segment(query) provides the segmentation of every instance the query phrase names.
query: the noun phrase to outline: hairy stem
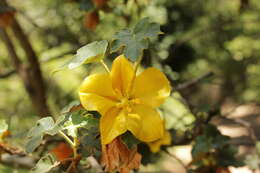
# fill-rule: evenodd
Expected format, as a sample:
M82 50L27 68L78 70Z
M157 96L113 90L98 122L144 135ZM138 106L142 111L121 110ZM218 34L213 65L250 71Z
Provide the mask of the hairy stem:
M110 73L110 71L108 67L103 60L100 60L100 62L107 72L108 73Z
M74 143L64 132L60 131L59 130L59 134L70 144L73 149L75 145Z
M126 93L130 93L133 88L133 84L136 77L136 75L138 68L141 63L143 56L144 55L141 55L134 64L134 75L130 84L129 89L128 87L128 92Z

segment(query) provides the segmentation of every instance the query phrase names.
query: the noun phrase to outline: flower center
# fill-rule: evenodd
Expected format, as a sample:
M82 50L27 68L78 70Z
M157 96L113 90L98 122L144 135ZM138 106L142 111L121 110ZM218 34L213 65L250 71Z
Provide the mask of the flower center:
M130 112L132 112L132 106L133 106L140 103L139 99L133 99L125 97L123 97L117 105L117 107L124 109L129 113Z

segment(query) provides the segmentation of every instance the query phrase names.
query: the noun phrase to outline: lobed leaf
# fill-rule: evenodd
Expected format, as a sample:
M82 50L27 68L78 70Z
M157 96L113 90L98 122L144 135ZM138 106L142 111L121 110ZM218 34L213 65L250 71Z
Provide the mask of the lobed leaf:
M50 130L54 127L54 121L52 117L47 117L43 118L37 121L36 126L31 129L28 134L28 137L32 137L41 135L41 134Z
M135 27L131 30L127 29L122 30L115 34L114 39L112 43L111 50L111 52L115 52L119 50L119 49L123 49L123 52L126 57L134 61L138 59L138 57L142 56L143 52L143 50L148 48L149 43L149 39L150 39L157 36L157 35L161 33L159 24L153 23L150 22L149 18L143 18L142 20L137 23Z
M27 141L26 148L25 148L28 153L32 152L40 145L43 138L43 135L46 134L53 129L55 124L53 118L51 117L46 117L37 121L36 126L35 126L29 131L28 136L29 140ZM53 133L52 133L53 135L55 134Z
M106 50L107 50L108 42L105 40L101 40L103 41L96 41L88 44L84 46L77 50L77 52L74 58L68 63L68 67L69 69L73 69L78 67L83 64L93 63L94 62L98 62L104 58Z
M95 117L94 119L90 114L86 113L87 112L83 110L79 110L79 111L74 112L70 114L69 120L64 124L64 129L66 129L68 133L68 135L73 136L71 137L76 137L77 135L77 129L79 128L83 128L88 129L92 127L96 127L98 125L98 121Z

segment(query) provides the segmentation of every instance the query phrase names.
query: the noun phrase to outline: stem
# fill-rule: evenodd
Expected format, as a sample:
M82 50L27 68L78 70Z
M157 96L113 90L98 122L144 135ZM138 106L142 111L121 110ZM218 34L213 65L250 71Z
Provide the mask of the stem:
M66 173L70 173L74 170L76 170L77 164L78 164L80 159L81 159L77 152L78 147L79 145L79 141L77 137L74 137L73 141L64 133L61 131L59 131L59 133L71 146L73 150L73 158L71 163L70 164L70 165L66 171ZM77 130L76 128L76 135L78 131Z
M134 73L136 74L138 68L142 60L143 56L142 54L137 60L134 65Z
M59 134L70 144L73 149L75 145L74 143L66 134L61 131L59 131Z
M78 156L77 149L79 145L79 142L77 137L75 137L74 139L74 143L73 152L74 158L75 160Z
M100 62L108 73L110 73L110 71L108 67L103 60L100 60Z
M143 55L141 55L134 64L134 75L131 81L130 85L128 89L128 92L126 93L130 93L133 88L133 84L135 79L138 68L142 60Z

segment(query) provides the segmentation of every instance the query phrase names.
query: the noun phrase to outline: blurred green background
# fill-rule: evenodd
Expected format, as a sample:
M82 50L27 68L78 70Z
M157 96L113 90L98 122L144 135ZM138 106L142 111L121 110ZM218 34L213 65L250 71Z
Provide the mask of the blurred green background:
M201 81L194 86L178 90L187 101L190 107L197 110L208 109L212 107L219 107L228 102L239 104L260 102L260 0L128 0L109 0L105 6L101 8L93 7L89 0L22 0L8 0L9 5L16 10L15 16L27 36L37 55L45 82L47 103L53 116L58 116L62 108L78 98L77 89L82 80L90 73L100 70L98 65L89 65L73 70L64 70L53 74L52 72L72 58L78 48L90 42L104 39L111 40L116 31L127 27L131 27L144 17L149 17L153 21L159 23L164 34L151 41L150 49L144 52L143 66L155 66L165 72L172 83L173 89L188 81L195 79L209 72L213 71L214 75ZM0 118L6 119L9 124L12 135L20 145L23 145L25 134L35 121L39 118L38 113L33 107L27 92L23 85L21 77L15 72L7 77L0 77ZM173 127L183 131L194 119L191 113L181 106L171 106L177 104L172 96L162 108L169 116L167 127ZM5 46L1 39L0 44L0 75L15 70ZM26 63L26 55L18 43L14 41L16 51L22 62ZM113 55L105 60L110 65ZM15 36L11 32L10 37L15 41ZM96 16L90 16L90 12L95 12Z

